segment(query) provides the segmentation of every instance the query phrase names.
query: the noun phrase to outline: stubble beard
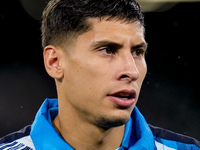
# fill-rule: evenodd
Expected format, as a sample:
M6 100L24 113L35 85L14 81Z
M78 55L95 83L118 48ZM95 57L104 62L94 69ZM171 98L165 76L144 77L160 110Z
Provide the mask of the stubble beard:
M101 128L107 130L111 128L118 127L123 125L127 123L129 119L121 118L113 118L99 117L100 118L96 119L96 125Z

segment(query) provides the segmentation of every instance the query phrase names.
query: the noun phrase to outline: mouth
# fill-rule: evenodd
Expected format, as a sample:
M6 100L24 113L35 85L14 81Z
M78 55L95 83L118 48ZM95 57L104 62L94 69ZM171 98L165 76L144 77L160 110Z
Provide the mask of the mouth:
M133 105L135 101L136 97L136 92L133 90L121 90L123 91L118 91L118 92L108 95L109 99L114 103L119 106L124 107L129 107Z

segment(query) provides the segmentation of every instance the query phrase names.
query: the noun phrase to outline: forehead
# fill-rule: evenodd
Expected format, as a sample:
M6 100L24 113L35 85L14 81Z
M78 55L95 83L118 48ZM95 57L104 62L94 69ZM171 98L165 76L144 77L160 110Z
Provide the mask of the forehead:
M90 31L85 34L93 41L106 40L112 40L119 43L128 43L132 45L142 43L140 42L145 42L144 35L144 28L138 21L130 23L124 22L120 20L115 19L109 20L104 19L100 20L99 18L90 18L88 20L92 27Z

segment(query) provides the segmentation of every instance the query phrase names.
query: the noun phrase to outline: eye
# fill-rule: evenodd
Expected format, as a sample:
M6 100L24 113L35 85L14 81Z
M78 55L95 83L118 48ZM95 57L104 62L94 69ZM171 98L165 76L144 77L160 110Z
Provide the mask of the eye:
M140 57L144 56L145 51L142 49L137 49L135 50L134 50L132 54L133 54L133 57Z
M111 46L107 47L104 47L100 48L100 50L99 51L104 54L108 54L109 55L117 53L116 52L115 48Z

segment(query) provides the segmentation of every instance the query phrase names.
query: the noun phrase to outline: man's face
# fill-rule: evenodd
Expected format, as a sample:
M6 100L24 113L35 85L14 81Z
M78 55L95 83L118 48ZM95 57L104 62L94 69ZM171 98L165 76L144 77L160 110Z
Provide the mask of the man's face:
M104 128L108 128L125 124L128 121L132 111L137 102L141 86L147 71L144 55L147 47L144 37L144 28L137 22L127 24L121 21L113 20L108 21L104 20L100 20L96 18L88 19L92 24L92 29L89 31L80 35L70 49L67 45L63 49L63 57L61 60L61 65L64 70L64 76L62 82L62 89L58 92L58 96L61 102L60 109L62 111L70 107L72 114L65 114L82 118L83 120Z

